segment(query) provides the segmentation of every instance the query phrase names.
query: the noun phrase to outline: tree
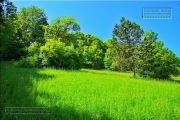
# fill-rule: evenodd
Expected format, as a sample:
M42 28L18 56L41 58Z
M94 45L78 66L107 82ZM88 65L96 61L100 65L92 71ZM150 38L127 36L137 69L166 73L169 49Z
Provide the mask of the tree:
M113 47L113 38L109 38L105 40L104 43L105 50L107 50L109 48Z
M113 45L113 40L114 39L110 38L106 40L105 40L104 44L106 49L104 60L104 65L106 69L108 69L116 71L120 70L119 65L120 67L118 59L117 52Z
M43 25L41 24L46 24L46 20L43 16L40 20L34 24L37 24L32 26L28 26L29 24L28 23L24 23L25 28L26 26L25 34L26 32L24 39L29 38L31 43L27 48L28 52L27 57L22 58L20 62L17 64L18 66L31 67L51 67L69 69L79 69L81 66L81 60L78 52L74 47L74 43L75 37L73 32L80 30L80 26L76 23L75 19L71 17L68 17L58 18L52 21L51 25ZM45 32L44 34L46 41L40 42L42 41L38 42L39 38L43 37L43 33L41 27L42 26ZM34 6L33 8L26 10L28 9L22 9L22 13L34 11ZM31 20L31 15L30 18L28 17L24 17ZM22 16L24 15L19 14ZM23 32L22 35L23 37Z
M104 64L103 59L104 59L105 47L103 43L100 39L99 37L93 36L89 34L85 34L79 32L75 33L75 34L77 41L77 48L76 48L77 50L80 55L83 62L83 67L89 68L98 69L104 68Z
M140 51L139 58L140 59L138 67L140 69L138 70L140 74L141 75L145 77L147 76L148 77L153 76L153 65L152 65L154 61L153 58L157 51L155 51L155 42L157 42L157 36L159 35L151 30L150 32L144 32L143 39L139 48Z
M1 15L2 13L5 17L10 18L15 18L17 16L16 11L17 13L17 8L15 6L12 2L9 2L9 0L2 0L1 7L1 13L2 11Z
M15 8L13 5L14 4L8 4L4 6L6 6L11 7L6 10L5 14L7 17L5 18L8 18L8 25L12 26L10 30L7 29L8 32L9 30L9 34L10 38L7 39L9 40L8 44L5 59L7 60L16 59L14 60L19 60L21 56L26 56L28 53L27 48L35 41L42 44L42 46L45 42L44 35L44 31L41 25L47 25L47 22L46 17L43 10L37 7L33 6L27 8L23 8L17 13L19 14L14 13L16 9ZM5 28L9 28L11 27L7 27ZM5 38L7 37L2 37ZM15 46L17 47L14 47Z
M32 42L37 42L43 45L44 45L46 41L44 37L44 34L45 30L43 29L43 25L48 25L47 20L46 18L42 18L38 21L37 22L35 26L34 25L34 30L32 32L32 41L30 42L34 43Z
M115 71L119 71L120 69L120 60L119 62L120 58L117 56L117 52L115 48L112 47L107 49L105 54L104 61L105 68L111 70Z
M0 23L4 22L2 21L3 11L4 11L3 8L3 4L4 0L0 0Z
M120 64L121 70L125 71L128 70L132 70L134 74L134 78L136 76L135 72L136 56L136 51L139 44L141 40L141 37L143 33L143 31L138 24L135 23L125 19L123 16L120 21L120 24L116 24L113 31L113 44L117 51L117 54L120 59L121 59L120 61L121 63Z
M12 42L14 40L15 36L16 25L15 21L17 18L16 9L17 9L12 2L9 2L9 0L3 0L2 2L1 0L0 7L0 13L1 11L0 19L1 23L0 21L0 40L1 38L0 45L0 56L1 60L3 59L7 59L8 55L9 56L8 52Z
M140 52L139 57L138 71L141 76L146 77L157 78L162 79L166 79L170 78L170 75L177 75L178 73L177 67L179 66L178 59L178 58L173 52L169 50L165 47L164 46L163 42L159 41L158 40L157 38L158 34L156 33L151 30L152 31L146 32L144 33L142 42L140 46L139 47Z
M53 39L58 40L58 39L65 43L69 45L70 41L73 36L72 35L73 33L78 31L80 30L80 26L79 25L73 17L69 17L63 16L65 17L59 17L53 20L49 26L44 26L45 32L45 38L48 39Z
M27 8L21 8L18 14L18 18L19 30L20 34L19 32L19 39L21 39L26 45L26 47L31 46L29 45L39 39L43 39L44 35L44 31L42 27L40 26L43 25L47 25L48 23L47 24L47 19L43 9L41 9L35 6L31 6Z

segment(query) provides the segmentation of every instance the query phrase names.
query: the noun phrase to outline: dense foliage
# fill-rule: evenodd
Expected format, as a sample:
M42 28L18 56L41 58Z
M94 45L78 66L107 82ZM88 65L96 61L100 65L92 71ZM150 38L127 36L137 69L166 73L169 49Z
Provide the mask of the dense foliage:
M9 0L3 0L1 4L2 8L3 8L1 13L2 13L1 19L2 21L0 27L1 35L1 48L0 53L1 59L10 60L12 59L19 60L21 56L26 56L27 54L27 50L28 48L31 44L32 43L36 41L40 43L45 43L44 35L44 31L41 25L47 25L47 19L43 10L37 7L33 6L31 6L27 8L21 8L19 12L17 12L17 9L12 2L9 2Z
M143 40L140 46L139 45L140 51L139 58L139 62L138 66L140 75L145 76L143 77L161 78L170 78L170 75L177 75L178 73L177 66L179 65L179 61L177 56L170 50L166 49L168 48L163 47L163 42L157 40L157 33L152 32L154 31L148 31L150 32L145 32L143 36Z
M170 78L171 75L178 75L178 66L180 66L180 61L178 57L170 50L163 46L163 42L158 40L157 33L150 31L145 31L137 24L123 17L120 19L120 23L115 25L112 34L112 38L108 39L103 43L99 37L84 33L80 32L80 26L76 19L72 17L65 16L56 18L49 24L48 24L46 15L43 9L33 6L21 8L17 13L17 9L13 3L8 0L1 0L0 9L0 35L1 39L0 50L0 60L17 60L16 65L23 67L50 67L66 69L79 69L83 67L85 68L100 69L104 68L116 71L133 71L133 76L136 77L137 72L140 76L147 77L165 79Z
M51 40L47 42L46 43L45 45L40 47L40 53L39 57L41 58L41 62L42 66L52 66L58 68L77 69L81 67L80 59L78 54L74 49L73 45L71 46L64 46L66 45L62 42L57 41L53 40Z
M79 32L75 34L77 39L77 49L80 54L81 54L83 63L83 67L91 68L96 69L104 68L104 64L103 59L104 59L105 47L103 43L100 39L99 37L96 37L89 34L84 34Z

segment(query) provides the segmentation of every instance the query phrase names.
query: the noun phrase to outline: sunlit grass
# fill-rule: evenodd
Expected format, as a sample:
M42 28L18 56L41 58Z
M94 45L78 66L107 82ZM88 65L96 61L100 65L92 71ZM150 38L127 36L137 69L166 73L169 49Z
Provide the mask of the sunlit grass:
M180 82L180 74L179 76L173 77L173 79Z
M35 107L39 106L43 107L49 107L52 112L51 119L111 119L169 119L173 120L180 119L180 84L176 82L164 81L159 81L148 79L148 80L140 78L132 78L132 73L126 72L127 73L114 72L106 70L94 70L84 69L73 71L68 70L42 69L37 69L15 68L12 64L8 63L2 63L1 77L2 83L1 85L2 89L2 94L4 95L3 102L3 107Z

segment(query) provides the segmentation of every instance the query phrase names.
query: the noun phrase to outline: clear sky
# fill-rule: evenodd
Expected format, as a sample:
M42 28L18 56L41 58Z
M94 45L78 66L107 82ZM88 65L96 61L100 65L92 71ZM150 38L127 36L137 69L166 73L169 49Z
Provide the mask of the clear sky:
M73 16L80 25L81 29L81 32L85 33L89 33L93 35L99 36L103 42L108 38L112 38L112 31L115 24L119 22L122 16L131 21L135 22L141 26L145 31L149 31L151 29L158 34L158 39L164 42L164 45L174 52L178 56L180 57L180 1L165 1L167 2L159 1L160 2L154 1L135 1L137 2L129 1L74 1L70 1L66 2L58 1L42 1L44 0L36 1L27 1L9 0L14 3L18 10L23 7L28 7L32 5L38 6L40 8L44 9L47 16L49 22L58 17L67 16ZM145 7L168 7L172 8L172 19L142 19L142 8Z

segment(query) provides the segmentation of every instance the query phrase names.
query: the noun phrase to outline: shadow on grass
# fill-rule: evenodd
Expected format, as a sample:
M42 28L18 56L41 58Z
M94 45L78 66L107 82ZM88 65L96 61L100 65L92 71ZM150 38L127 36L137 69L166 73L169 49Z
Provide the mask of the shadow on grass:
M169 82L179 83L180 85L180 80L168 79L170 80L165 80Z
M47 120L45 119L56 120L95 120L99 118L105 120L111 120L111 118L104 114L101 114L100 117L96 118L97 117L91 114L87 111L83 111L79 112L75 110L75 108L68 106L62 106L61 104L58 106L50 106L49 108L52 114L48 115L21 115L23 114L15 115L6 115L5 108L8 107L48 107L44 105L37 102L37 96L39 96L39 93L38 93L35 85L32 80L36 80L36 82L43 80L54 78L54 75L40 74L38 72L39 69L35 69L31 68L32 69L20 68L15 68L12 63L8 62L3 62L1 65L1 77L0 75L1 83L1 112L0 119L3 120L13 119L16 120L22 119L23 120L32 119ZM49 99L52 103L51 99ZM47 99L49 98L44 98Z
M55 106L50 108L52 112L52 116L50 117L51 119L64 120L112 120L112 119L104 114L102 114L99 116L94 116L89 113L88 112L88 111L79 112L74 109L76 108L65 106L67 107L59 107Z
M92 70L88 70L82 69L83 70L79 70L79 72L90 73L104 75L113 75L122 76L120 74L106 73L104 71L100 72L98 70L96 71L97 70L90 71ZM118 72L117 71L117 73L118 73Z
M172 78L166 79L160 79L150 78L146 78L140 77L144 80L156 81L163 82L167 82L176 83L180 84L180 80Z

